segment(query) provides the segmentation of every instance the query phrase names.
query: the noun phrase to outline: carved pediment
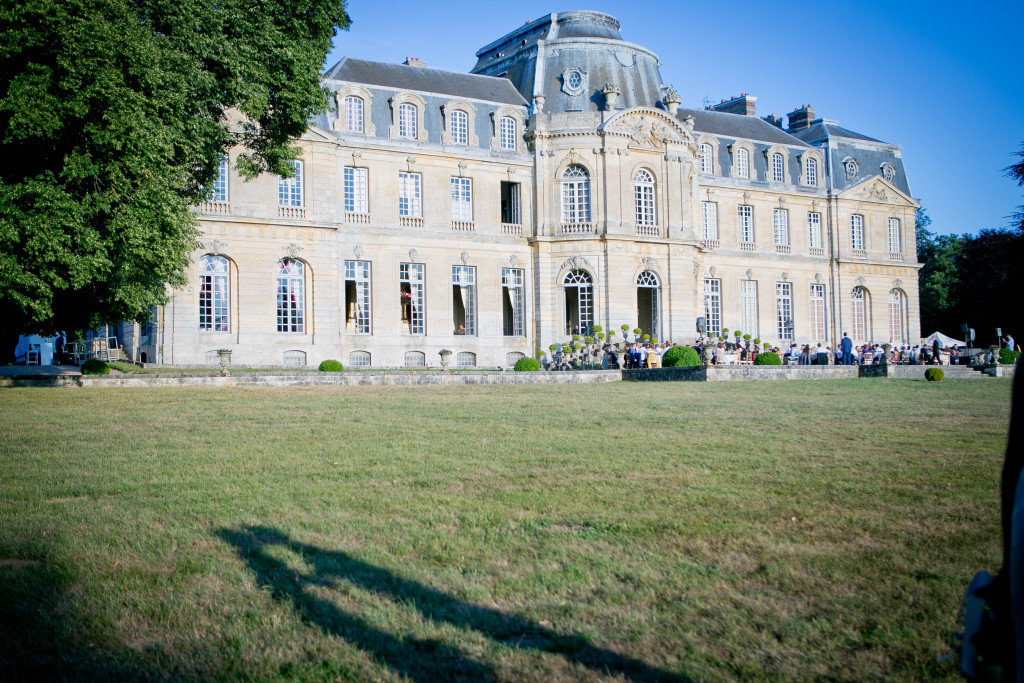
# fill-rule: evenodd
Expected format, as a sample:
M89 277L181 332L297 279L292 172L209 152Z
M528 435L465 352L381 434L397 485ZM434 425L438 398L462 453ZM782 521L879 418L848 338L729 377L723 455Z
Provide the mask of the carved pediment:
M631 146L653 149L663 149L670 143L684 144L693 143L694 139L692 135L681 123L660 110L646 107L640 107L621 112L612 117L598 129L609 133L631 138Z
M846 199L853 199L865 201L916 207L918 203L880 176L876 176L865 180L844 191L840 196Z

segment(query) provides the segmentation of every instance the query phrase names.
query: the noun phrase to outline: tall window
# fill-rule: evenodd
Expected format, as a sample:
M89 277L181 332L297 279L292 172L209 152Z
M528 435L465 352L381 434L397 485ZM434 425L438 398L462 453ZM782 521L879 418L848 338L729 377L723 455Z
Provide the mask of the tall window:
M749 178L749 153L747 149L741 148L737 148L735 153L736 171L736 175L741 178Z
M810 186L817 186L817 160L812 157L807 157L805 163L805 168L806 184Z
M453 313L453 325L455 334L476 335L476 304L475 267L463 266L452 266Z
M784 182L785 178L784 167L784 156L780 153L776 152L771 154L771 180L775 182Z
M868 334L867 322L868 298L866 290L861 287L857 287L852 290L851 299L852 336L855 341L867 341L869 335Z
M808 212L808 243L810 248L822 248L821 221L821 214L817 212Z
M344 99L344 112L345 130L349 132L364 133L364 103L361 97L353 96L346 96Z
M638 326L653 338L661 338L660 325L660 282L655 272L645 270L639 274L636 282L637 292Z
M740 205L738 208L738 231L739 241L743 243L754 243L754 229L752 213L752 206Z
M521 221L520 184L506 181L500 182L501 222L507 224L520 225Z
M409 217L422 217L421 189L421 175L418 173L413 173L399 172L399 215Z
M399 105L398 112L398 133L399 137L413 139L417 139L417 108L412 104L404 103Z
M715 240L719 239L718 234L717 211L717 204L713 202L702 202L703 240Z
M714 168L713 161L713 147L709 144L704 143L700 145L700 171L703 173L713 173Z
M908 339L906 332L905 323L906 298L902 291L894 288L890 291L888 300L889 316L889 334L890 342L897 344Z
M293 161L294 176L290 178L279 178L279 205L299 207L303 206L303 163L300 161Z
M354 334L371 334L371 265L369 261L345 260L345 308L346 332Z
M704 293L705 313L707 324L707 334L715 336L720 336L722 328L722 316L721 283L720 279L704 279Z
M792 284L788 282L777 282L776 289L777 327L779 340L792 340L794 324L793 316L792 295Z
M400 282L400 299L402 320L404 331L409 334L421 335L425 334L425 264L409 263L401 263L399 268Z
M523 269L513 268L502 268L503 332L504 336L525 336L525 300L524 273Z
M579 165L569 165L562 175L562 223L590 223L590 186L589 175L585 168Z
M900 234L900 220L896 218L890 218L888 221L888 235L889 249L890 253L897 254L902 253Z
M851 240L852 250L861 251L865 250L863 216L859 215L851 215Z
M499 144L502 149L516 150L516 122L514 118L510 117L501 117L499 121Z
M784 209L774 209L773 215L774 235L774 244L780 246L789 246L789 240L788 211Z
M811 336L815 340L822 341L826 339L825 302L825 286L822 284L810 284L810 291Z
M473 219L472 190L472 180L468 178L451 177L451 195L452 217L452 221L471 222Z
M565 297L565 334L588 334L594 323L593 318L593 285L591 275L583 270L578 269L568 272L563 281Z
M345 167L343 171L344 209L346 213L368 214L368 200L367 183L368 171L364 168Z
M635 216L636 215L636 226L655 226L654 179L650 172L645 169L638 169L634 175Z
M468 140L468 121L467 114L460 110L456 110L451 112L450 120L451 132L451 139L454 144L467 144Z
M741 280L741 316L742 330L746 333L750 334L754 338L758 338L757 282L753 280Z
M304 332L304 267L302 262L294 259L286 258L277 263L277 332Z
M229 269L227 259L221 256L205 255L199 259L199 329L220 332L227 332L230 328L229 305Z
M222 157L219 162L218 167L217 174L214 179L212 190L210 196L209 201L213 202L224 203L228 202L228 161L226 157Z

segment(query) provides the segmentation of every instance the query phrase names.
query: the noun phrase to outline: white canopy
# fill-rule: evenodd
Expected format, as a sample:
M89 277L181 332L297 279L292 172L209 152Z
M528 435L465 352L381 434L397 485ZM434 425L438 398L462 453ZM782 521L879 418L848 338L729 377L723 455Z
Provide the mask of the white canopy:
M947 349L955 345L961 348L966 348L967 346L966 342L954 339L937 331L924 338L920 342L922 346L932 346L937 337L942 347L943 348Z

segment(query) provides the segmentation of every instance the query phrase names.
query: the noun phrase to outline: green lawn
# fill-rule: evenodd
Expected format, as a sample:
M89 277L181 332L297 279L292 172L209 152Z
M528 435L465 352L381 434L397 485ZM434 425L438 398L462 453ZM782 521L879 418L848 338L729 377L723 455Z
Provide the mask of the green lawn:
M999 563L998 481L1006 435L1011 384L1004 380L858 380L833 381L438 387L341 387L269 389L0 389L0 678L258 680L663 680L958 679L952 645L960 599L973 572Z

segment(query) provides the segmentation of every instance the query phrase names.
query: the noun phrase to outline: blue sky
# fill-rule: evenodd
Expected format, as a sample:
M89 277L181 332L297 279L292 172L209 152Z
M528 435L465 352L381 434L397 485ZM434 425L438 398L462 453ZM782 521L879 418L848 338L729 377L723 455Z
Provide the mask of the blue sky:
M678 89L685 107L697 107L745 92L757 96L757 115L784 115L803 104L813 105L818 116L838 120L844 127L902 147L913 195L925 206L937 233L960 233L1007 226L1009 214L1024 201L1024 191L1002 175L1024 140L1024 65L1019 60L1018 40L1024 20L1024 2L979 2L975 4L916 1L807 3L799 13L784 3L737 1L660 3L588 1L563 6L529 0L512 3L490 3L450 0L441 3L349 1L352 30L338 34L328 65L346 55L396 63L411 55L439 68L466 72L474 65L476 50L528 21L552 12L579 9L603 10L619 19L624 40L647 46L660 56L662 80Z

